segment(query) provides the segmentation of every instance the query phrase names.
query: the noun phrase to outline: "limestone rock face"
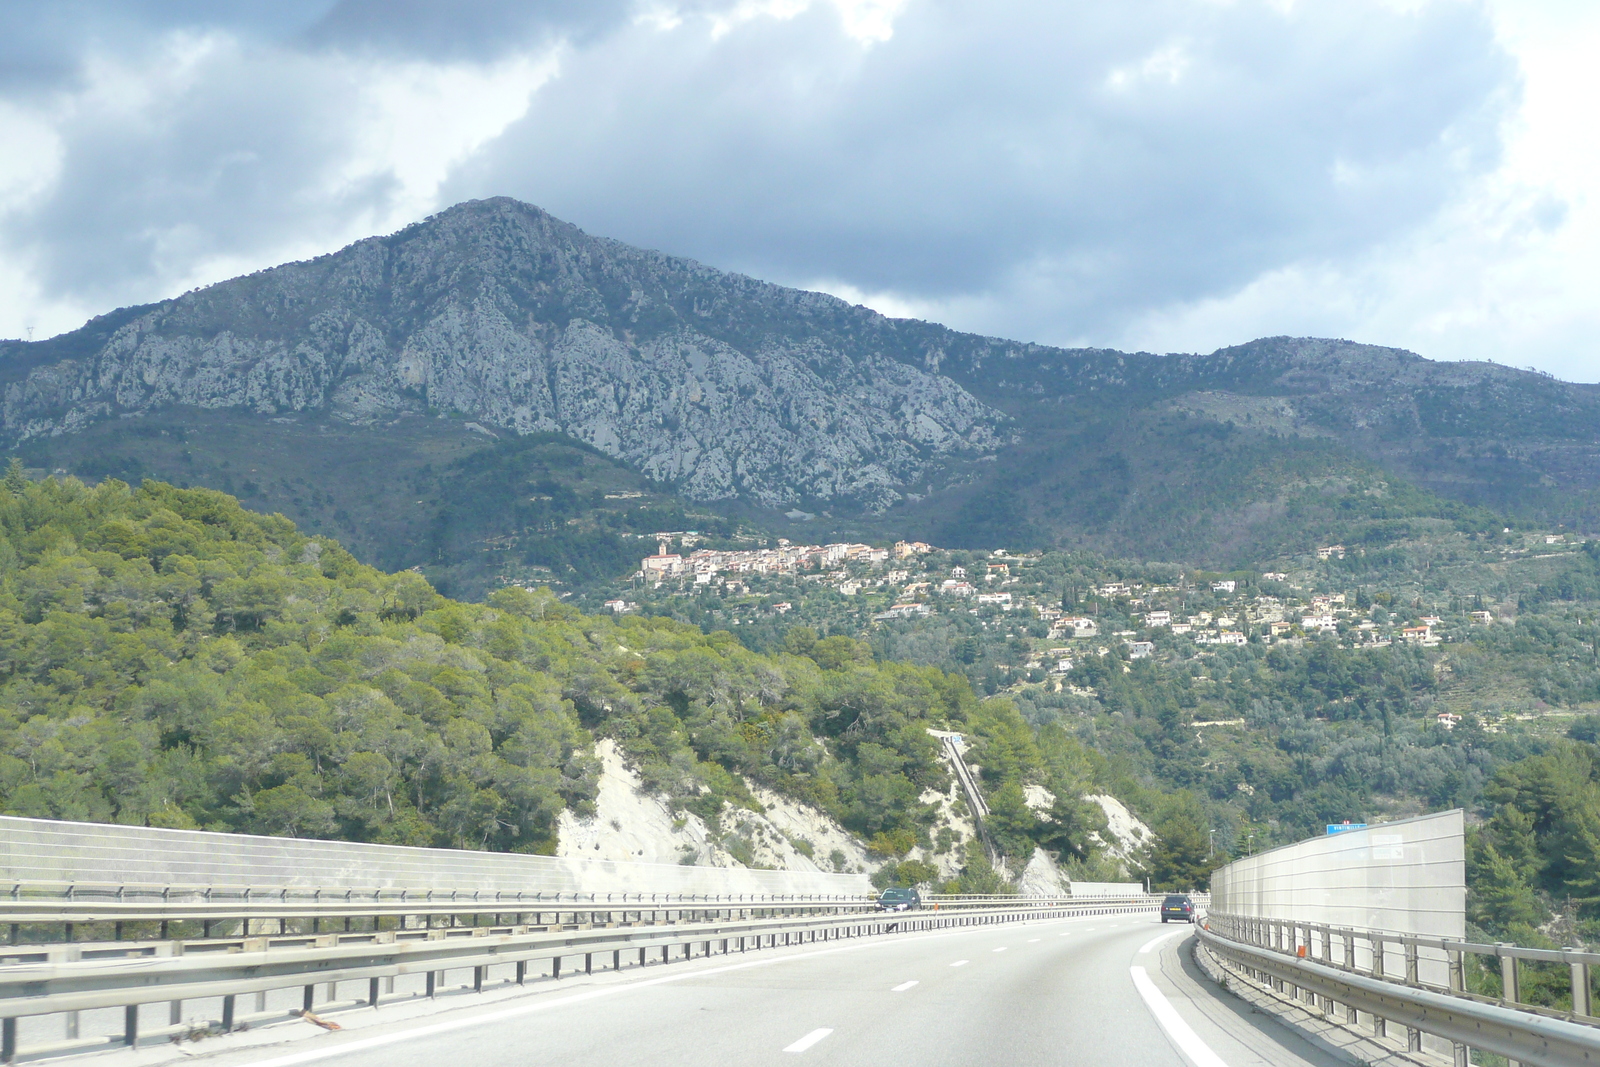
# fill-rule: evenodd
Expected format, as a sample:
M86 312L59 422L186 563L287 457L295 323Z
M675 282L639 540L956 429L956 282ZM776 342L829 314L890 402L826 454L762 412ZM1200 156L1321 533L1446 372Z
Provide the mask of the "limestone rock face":
M465 203L393 235L361 241L335 254L234 279L158 305L125 310L49 342L8 348L1 370L3 435L10 440L73 432L100 418L134 415L174 404L243 409L267 416L323 408L357 424L414 415L461 415L496 430L568 433L702 501L741 496L764 505L836 499L875 510L888 506L941 455L988 453L1006 436L1003 417L951 379L896 350L895 322L831 297L776 286L586 234L527 204L497 199Z

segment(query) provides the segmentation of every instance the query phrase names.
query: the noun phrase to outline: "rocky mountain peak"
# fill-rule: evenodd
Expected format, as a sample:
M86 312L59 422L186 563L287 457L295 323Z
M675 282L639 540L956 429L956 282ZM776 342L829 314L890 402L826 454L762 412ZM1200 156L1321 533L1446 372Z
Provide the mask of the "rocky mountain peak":
M827 296L782 288L590 235L529 204L499 198L464 203L386 237L363 240L333 254L256 273L91 323L75 336L8 349L2 431L12 441L73 431L102 418L135 416L171 405L244 409L267 415L323 408L355 424L455 415L516 433L558 431L578 438L699 500L743 497L764 505L838 499L876 510L887 506L940 455L986 453L999 445L1004 418L955 382L896 358L889 350L817 328L814 320L844 317L863 324L882 317Z

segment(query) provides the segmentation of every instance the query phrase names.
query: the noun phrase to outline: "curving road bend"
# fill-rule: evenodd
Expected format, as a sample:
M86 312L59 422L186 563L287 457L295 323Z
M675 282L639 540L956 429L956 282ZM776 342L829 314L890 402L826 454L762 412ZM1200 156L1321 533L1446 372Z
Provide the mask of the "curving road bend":
M334 1067L523 1067L530 1063L693 1065L848 1065L852 1067L951 1067L1049 1064L1076 1067L1256 1067L1262 1065L1333 1067L1347 1062L1314 1046L1291 1029L1214 990L1190 960L1188 926L1164 926L1146 915L1001 925L723 957L594 979L493 1004L404 1022L381 1021L307 1041L215 1056L213 1062L244 1067L296 1067L319 1062Z

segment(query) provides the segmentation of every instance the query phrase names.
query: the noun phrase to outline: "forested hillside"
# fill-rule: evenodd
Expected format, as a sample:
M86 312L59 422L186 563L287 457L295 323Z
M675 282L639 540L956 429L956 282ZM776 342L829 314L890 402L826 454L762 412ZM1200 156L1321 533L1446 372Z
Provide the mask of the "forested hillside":
M1150 875L1157 886L1196 886L1226 856L1299 838L1338 818L1371 820L1463 804L1487 820L1473 838L1473 921L1519 939L1550 936L1552 916L1573 937L1591 937L1600 906L1600 766L1593 647L1578 593L1592 560L1583 551L1556 558L1572 578L1517 620L1440 646L1343 647L1339 639L1186 651L1175 637L1157 637L1157 654L1129 660L1121 641L1078 659L1055 686L1019 678L985 699L961 672L889 658L886 642L792 626L765 652L667 617L587 616L547 592L505 587L480 605L442 598L414 571L387 575L356 562L335 540L303 534L284 518L250 513L225 494L153 483L30 481L14 463L0 486L0 809L9 814L518 851L553 851L560 811L587 812L596 790L595 738L615 737L648 786L717 829L728 805L756 807L752 784L813 803L866 841L883 865L878 881L928 881L927 859L956 845L938 826L933 797L951 784L928 727L965 732L991 808L990 831L1014 873L1041 846L1079 876ZM1434 713L1487 679L1501 700L1507 663L1521 664L1524 690L1580 713L1531 718L1472 711L1450 729ZM1131 872L1110 865L1095 843L1105 820L1083 795L1111 791L1152 824L1160 840ZM1110 626L1136 625L1126 606L1067 583L1063 596ZM976 850L965 856L961 888L1004 888ZM978 634L1003 620L992 611L973 619Z
M448 601L412 571L388 575L359 564L333 540L307 536L281 517L252 514L219 492L108 480L93 488L69 478L30 482L13 462L0 494L0 811L21 815L532 852L552 851L560 810L585 811L596 789L595 736L616 737L646 782L715 826L725 804L752 805L751 781L815 804L866 840L883 860L952 847L931 834L935 812L923 793L949 785L928 726L968 732L990 787L1012 819L1001 827L1008 853L1025 863L1037 841L1068 860L1092 860L1096 808L1077 799L1101 785L1102 761L1060 729L1034 730L1005 699L979 700L961 675L874 658L866 644L840 635L767 655L669 619L587 617L547 593L505 588L480 605ZM1043 818L1013 804L1025 785L1043 785L1061 799ZM993 879L974 856L972 877Z

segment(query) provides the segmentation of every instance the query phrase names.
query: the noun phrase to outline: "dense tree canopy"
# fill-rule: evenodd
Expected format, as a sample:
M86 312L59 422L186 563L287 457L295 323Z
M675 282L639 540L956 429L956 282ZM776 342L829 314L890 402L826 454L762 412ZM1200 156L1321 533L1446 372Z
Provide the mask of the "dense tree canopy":
M868 646L848 638L796 634L790 650L768 656L670 619L585 617L548 592L505 587L483 604L450 602L413 571L388 575L359 564L334 541L304 535L282 517L251 514L224 494L148 482L135 489L112 479L92 488L69 478L32 483L13 469L0 490L0 811L22 815L522 851L550 851L561 810L587 811L597 788L596 735L615 737L648 783L714 825L725 803L752 804L748 783L759 783L820 806L888 857L933 846L934 797L950 786L928 726L967 730L993 788L1010 797L1026 783L1043 783L1061 797L1061 822L1028 816L1006 840L1019 856L1043 839L1064 855L1086 855L1095 822L1076 805L1097 769L1092 753L1058 729L1038 735L1006 700L977 700L964 678L934 668L875 661Z

